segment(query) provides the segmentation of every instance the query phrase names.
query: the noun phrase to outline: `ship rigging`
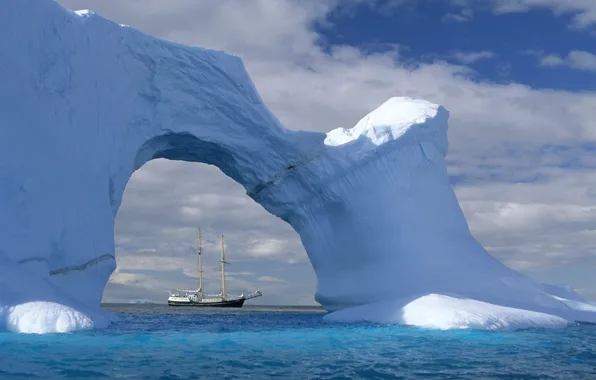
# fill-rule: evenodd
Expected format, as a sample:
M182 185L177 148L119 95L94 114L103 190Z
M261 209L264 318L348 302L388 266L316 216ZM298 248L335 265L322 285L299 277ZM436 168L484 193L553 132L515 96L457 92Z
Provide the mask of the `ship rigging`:
M246 296L242 295L229 297L226 293L226 288L225 265L229 263L225 261L224 236L221 234L221 290L220 294L214 295L205 294L203 286L202 252L201 235L201 230L198 228L198 268L199 286L197 290L186 290L176 289L169 291L170 295L168 301L168 306L184 306L207 307L230 307L239 308L243 306L246 300L262 296L262 293L258 290Z

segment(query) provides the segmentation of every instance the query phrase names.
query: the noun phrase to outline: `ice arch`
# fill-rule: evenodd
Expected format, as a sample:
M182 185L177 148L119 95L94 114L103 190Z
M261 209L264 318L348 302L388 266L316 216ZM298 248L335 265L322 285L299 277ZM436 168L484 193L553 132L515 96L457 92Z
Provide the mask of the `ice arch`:
M53 1L9 0L0 4L0 51L11 53L0 60L0 294L0 323L15 331L41 332L62 331L101 325L107 321L98 308L103 288L115 266L113 225L126 183L134 171L151 159L164 158L213 164L245 187L248 195L270 212L291 224L300 236L318 277L317 300L339 319L365 319L437 327L479 325L529 323L557 325L567 320L595 320L590 306L570 290L545 287L509 269L488 255L471 235L448 180L443 158L447 151L447 109L420 99L391 98L349 130L338 129L325 134L286 130L269 111L257 93L240 59L222 52L189 47L157 39L87 12L70 12ZM428 320L428 315L444 315L440 321Z

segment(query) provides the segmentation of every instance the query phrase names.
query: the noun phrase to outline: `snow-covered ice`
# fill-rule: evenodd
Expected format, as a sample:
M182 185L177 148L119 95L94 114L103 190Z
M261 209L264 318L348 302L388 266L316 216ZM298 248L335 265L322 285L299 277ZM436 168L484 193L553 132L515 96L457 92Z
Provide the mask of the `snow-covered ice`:
M501 306L470 299L463 299L435 294L429 294L411 301L394 300L345 309L325 316L327 321L359 321L381 323L399 324L434 329L466 329L497 330L509 330L533 328L559 328L568 326L570 322L565 319L549 314Z
M301 237L318 279L316 298L329 311L328 320L363 320L438 328L506 328L530 326L560 327L574 321L596 321L596 307L568 288L540 284L506 267L488 254L472 235L449 182L446 167L448 110L424 100L396 96L381 105L350 129L336 129L326 134L285 129L263 103L239 58L219 51L190 47L154 38L129 27L119 25L88 11L71 12L52 0L7 0L0 3L0 50L4 53L0 68L0 329L22 332L63 332L106 325L113 319L99 308L104 286L115 267L113 226L126 184L135 170L156 157L212 164L246 188L247 195L293 227Z
M0 316L6 320L6 329L9 331L23 333L36 333L41 334L51 332L61 333L84 329L95 327L90 317L70 307L55 303L47 302L29 302L12 307L8 307L4 310L0 309Z

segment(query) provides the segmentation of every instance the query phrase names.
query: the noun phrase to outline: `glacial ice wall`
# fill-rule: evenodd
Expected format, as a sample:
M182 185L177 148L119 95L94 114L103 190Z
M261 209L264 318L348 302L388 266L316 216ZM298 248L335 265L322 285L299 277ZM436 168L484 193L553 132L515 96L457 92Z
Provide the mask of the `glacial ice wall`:
M529 325L558 326L577 320L596 322L596 307L568 289L544 286L508 268L487 254L472 236L448 179L443 159L447 151L447 109L426 101L401 97L392 98L365 117L352 130L337 129L325 134L285 129L263 103L239 58L220 52L160 40L87 11L71 12L52 0L7 0L0 3L0 51L7 53L0 60L0 262L0 328L21 332L61 332L106 325L112 319L98 308L104 287L115 267L113 226L127 181L146 161L159 158L212 164L239 183L256 202L291 225L299 233L318 278L316 298L329 311L328 320L365 320L440 328L469 327L494 328Z

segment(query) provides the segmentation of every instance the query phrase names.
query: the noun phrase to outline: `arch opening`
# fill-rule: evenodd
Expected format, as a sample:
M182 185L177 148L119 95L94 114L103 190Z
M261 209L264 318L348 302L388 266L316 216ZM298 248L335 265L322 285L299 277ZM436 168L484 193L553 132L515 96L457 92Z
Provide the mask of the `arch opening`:
M219 236L225 234L226 258L231 264L226 267L226 289L229 296L247 295L260 288L264 296L248 303L255 304L292 304L315 305L313 297L316 279L298 236L291 226L268 212L246 194L242 186L219 170L216 166L179 160L182 156L176 155L177 160L159 157L149 161L135 172L127 184L115 222L115 258L118 265L103 291L103 302L126 302L145 299L162 303L168 299L167 289L198 289L197 227L202 230L204 290L209 294L218 294L221 285L219 257L220 253ZM184 149L196 145L184 143Z

